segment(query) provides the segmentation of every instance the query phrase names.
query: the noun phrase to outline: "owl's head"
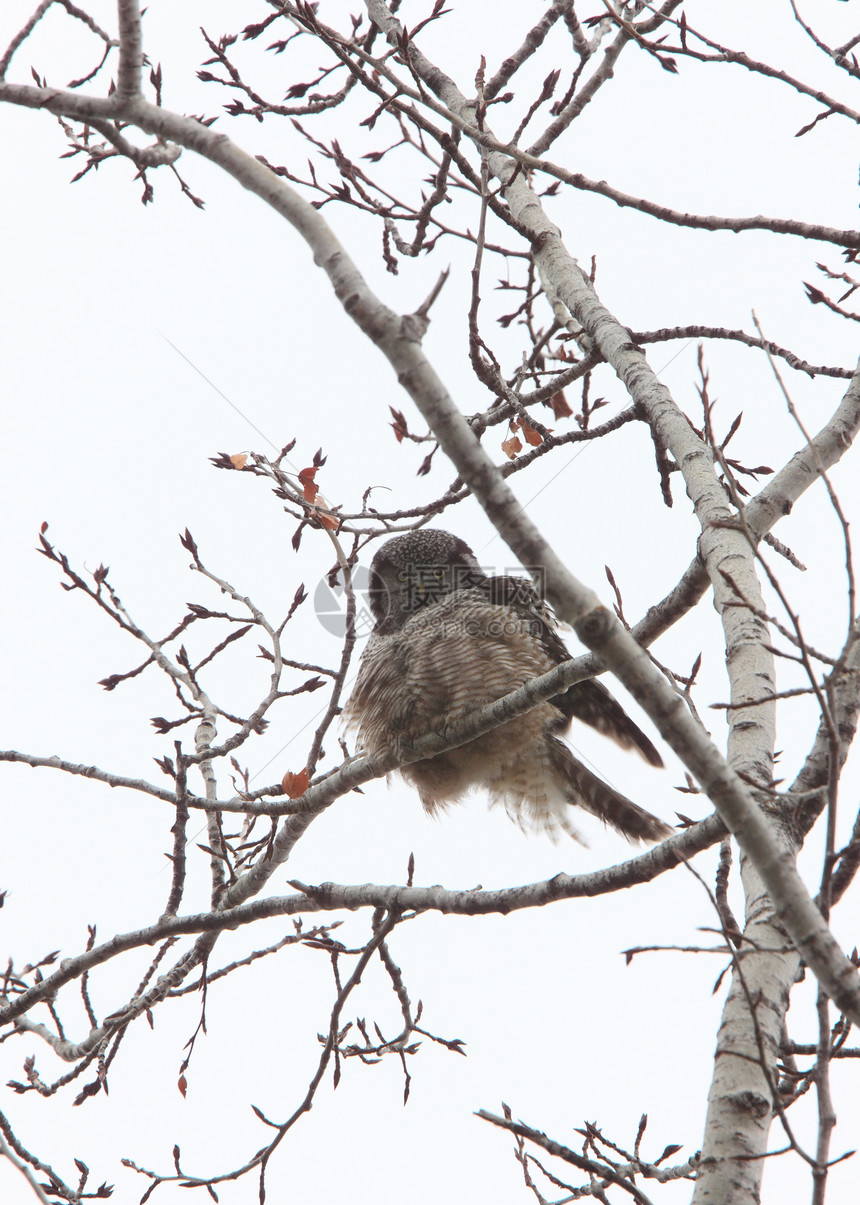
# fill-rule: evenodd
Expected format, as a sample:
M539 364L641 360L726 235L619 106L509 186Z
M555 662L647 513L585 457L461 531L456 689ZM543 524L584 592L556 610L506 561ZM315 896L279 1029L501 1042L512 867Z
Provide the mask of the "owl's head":
M378 633L389 634L399 629L421 608L437 603L453 591L486 587L487 579L474 554L466 543L447 531L423 529L390 539L378 550L371 564L369 588L370 604Z

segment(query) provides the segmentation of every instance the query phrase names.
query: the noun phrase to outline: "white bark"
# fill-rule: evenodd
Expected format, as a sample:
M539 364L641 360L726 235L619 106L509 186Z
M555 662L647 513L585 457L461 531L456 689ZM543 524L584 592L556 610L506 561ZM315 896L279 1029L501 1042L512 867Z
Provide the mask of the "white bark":
M776 1060L790 993L801 962L775 912L766 886L751 861L743 857L741 867L746 906L743 950L758 949L765 952L746 953L734 971L719 1028L699 1172L693 1198L694 1205L719 1205L745 1202L758 1205L763 1165L775 1109L774 1096L777 1083ZM791 857L795 851L784 832L774 825L772 829Z

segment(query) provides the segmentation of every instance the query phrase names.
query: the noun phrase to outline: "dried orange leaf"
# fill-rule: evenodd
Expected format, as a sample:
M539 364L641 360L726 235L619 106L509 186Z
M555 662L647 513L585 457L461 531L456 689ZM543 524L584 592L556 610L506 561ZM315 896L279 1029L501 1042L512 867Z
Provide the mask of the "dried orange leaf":
M567 401L563 390L559 390L549 399L556 419L568 417L573 413L571 408Z
M234 454L230 456L230 460L234 468L238 469L242 469L245 465L247 461L247 454Z
M339 522L335 516L325 513L317 508L322 507L327 510L330 509L326 501L321 494L318 494L316 500L316 506L315 510L316 516L322 526L330 530L337 530L339 526Z
M308 788L309 782L309 775L306 767L298 773L286 772L281 783L284 793L291 799L296 799L302 796Z
M536 429L532 427L526 422L522 420L521 427L523 435L529 445L534 446L540 445L543 441L543 437Z
M303 487L303 495L306 501L313 503L316 499L318 492L318 488L314 480L317 469L315 465L301 470L298 475L299 480Z
M514 459L518 453L522 450L522 443L517 436L511 436L510 438L502 442L502 449L509 459Z

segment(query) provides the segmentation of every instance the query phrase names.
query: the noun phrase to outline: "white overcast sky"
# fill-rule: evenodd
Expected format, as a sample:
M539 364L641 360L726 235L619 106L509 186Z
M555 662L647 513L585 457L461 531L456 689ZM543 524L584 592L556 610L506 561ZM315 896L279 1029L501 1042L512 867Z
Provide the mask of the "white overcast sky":
M297 443L291 461L301 469L321 445L329 459L318 481L327 498L353 511L372 482L378 507L411 506L439 495L454 475L438 455L430 479L414 479L425 450L395 444L388 404L423 429L387 365L347 320L301 239L258 200L187 152L179 166L206 209L193 208L165 173L155 173L156 204L142 207L130 164L112 161L73 186L61 130L49 115L2 107L0 213L2 367L2 745L148 777L173 740L155 735L147 718L170 712L170 691L146 676L108 695L96 683L141 661L140 652L79 597L59 590L56 568L34 553L39 524L76 565L110 564L113 584L135 618L155 636L171 628L190 600L220 606L216 591L191 573L176 534L189 527L207 564L276 617L302 580L312 595L332 558L322 533L306 532L299 557L289 547L294 525L260 481L211 468L210 455ZM348 1066L336 1094L327 1085L271 1166L272 1201L467 1201L514 1205L528 1199L507 1137L471 1115L506 1100L517 1117L576 1147L575 1127L594 1120L617 1142L632 1146L640 1113L649 1112L648 1157L676 1142L690 1155L700 1141L722 994L710 994L723 960L672 953L642 954L627 968L620 951L635 945L696 945L714 918L703 886L681 869L638 891L476 921L425 916L396 932L392 947L431 1032L466 1041L466 1059L428 1043L413 1064L412 1099L404 1110L398 1065ZM137 1200L145 1185L119 1158L168 1171L177 1141L188 1173L218 1172L249 1156L266 1138L248 1103L281 1120L296 1106L312 1073L332 991L326 955L290 950L212 991L184 1101L174 1085L200 1002L192 997L158 1010L155 1031L138 1025L113 1066L109 1093L84 1104L7 1095L3 1104L24 1142L73 1180L72 1156L83 1158L122 1202ZM799 141L792 135L818 111L811 103L731 69L662 71L654 61L627 51L612 83L551 156L589 176L692 212L780 215L856 227L857 138L833 119ZM167 896L170 813L143 798L45 772L6 766L2 778L0 961L79 953L94 922L100 938L153 921ZM816 363L854 364L856 333L802 296L820 258L837 269L840 257L824 246L786 240L775 258L772 236L669 232L603 199L563 193L547 207L584 265L596 254L600 297L633 330L692 322L750 329L754 307L767 335ZM342 800L316 822L270 890L288 892L286 880L400 883L414 851L417 883L496 887L597 868L628 856L625 842L586 823L589 849L528 838L478 800L430 822L409 790L381 783ZM603 566L612 566L633 621L674 584L694 552L697 526L678 484L673 513L636 502L657 495L653 459L644 430L626 429L610 472L604 451L578 444L516 480L516 491L578 575L609 599ZM453 265L425 345L466 412L487 406L469 372L465 323L470 262L453 243L394 278L383 271L377 229L332 206L324 211L387 304L413 311L446 265ZM707 350L721 428L745 412L733 449L746 463L780 466L801 444L765 361L742 348ZM166 106L214 114L224 99L194 79L205 52L197 26L217 35L261 17L262 5L151 3L145 49L164 65ZM837 574L840 531L819 487L778 530L810 570L785 576L812 643L834 650L845 624L844 582ZM482 52L492 68L518 43L538 5L466 0L423 43L468 93ZM818 62L800 32L773 37L782 2L688 4L688 20L800 72ZM573 740L612 783L664 817L707 814L701 800L676 794L683 770L650 771L586 733ZM717 616L707 603L656 650L680 672L704 649L701 706L726 698ZM320 697L309 696L300 724L291 710L242 756L259 784L302 766ZM14 79L29 83L31 65L60 85L92 61L59 18L16 58ZM694 421L698 416L695 343L649 349L649 359ZM489 568L515 567L475 503L444 516ZM220 122L242 146L303 166L307 151L295 133ZM813 431L833 410L845 383L812 381L783 368L804 420ZM148 961L145 951L94 978L95 1009L105 1015L130 995ZM23 1078L22 1061L32 1052L46 1081L64 1070L50 1051L29 1034L0 1048L0 1082ZM266 665L233 654L217 680L238 712L255 700ZM809 746L815 716L801 703L781 715L784 776L795 774ZM295 622L296 656L330 662L338 647L307 603ZM836 1068L839 1152L860 1142L856 1084ZM348 1012L396 1026L394 1002L374 974ZM218 965L285 934L289 925L270 921L262 933L228 935L218 946ZM839 42L860 18L858 3L820 5L823 36ZM791 1199L799 1171L775 1161L764 1182L767 1205ZM850 520L860 513L857 467L849 461L832 474ZM32 1199L21 1177L0 1163L0 1199L13 1205ZM28 4L7 0L0 9L0 43L25 20ZM207 906L203 858L184 901L188 912ZM834 1174L834 1204L851 1199L852 1164ZM219 1189L222 1202L256 1200L252 1181ZM607 374L594 383L615 413L625 398ZM847 905L835 929L849 950L857 940ZM295 82L278 58L268 67L275 92ZM345 941L364 940L370 918L348 917ZM856 762L845 775L846 818L860 785ZM654 1192L661 1205L689 1198L683 1183ZM379 143L366 131L345 135L357 155ZM798 1108L797 1128L810 1141L812 1099ZM70 1038L86 1036L86 1016L68 1009ZM337 24L350 6L323 0L321 15ZM814 1041L808 992L797 1037ZM824 86L847 89L838 73L815 67ZM705 716L719 742L725 741L723 713ZM189 1199L170 1185L155 1195L164 1204ZM92 10L112 28L113 6L98 0ZM803 863L816 883L816 840ZM714 853L695 863L711 883ZM415 22L430 9L408 0Z

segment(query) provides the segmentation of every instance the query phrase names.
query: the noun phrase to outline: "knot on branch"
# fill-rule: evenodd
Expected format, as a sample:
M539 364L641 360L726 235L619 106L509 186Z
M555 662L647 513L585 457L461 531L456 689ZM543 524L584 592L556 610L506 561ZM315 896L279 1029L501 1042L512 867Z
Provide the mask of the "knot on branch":
M606 607L601 605L589 612L576 626L576 631L581 640L590 648L603 644L611 631L613 620L611 613Z

